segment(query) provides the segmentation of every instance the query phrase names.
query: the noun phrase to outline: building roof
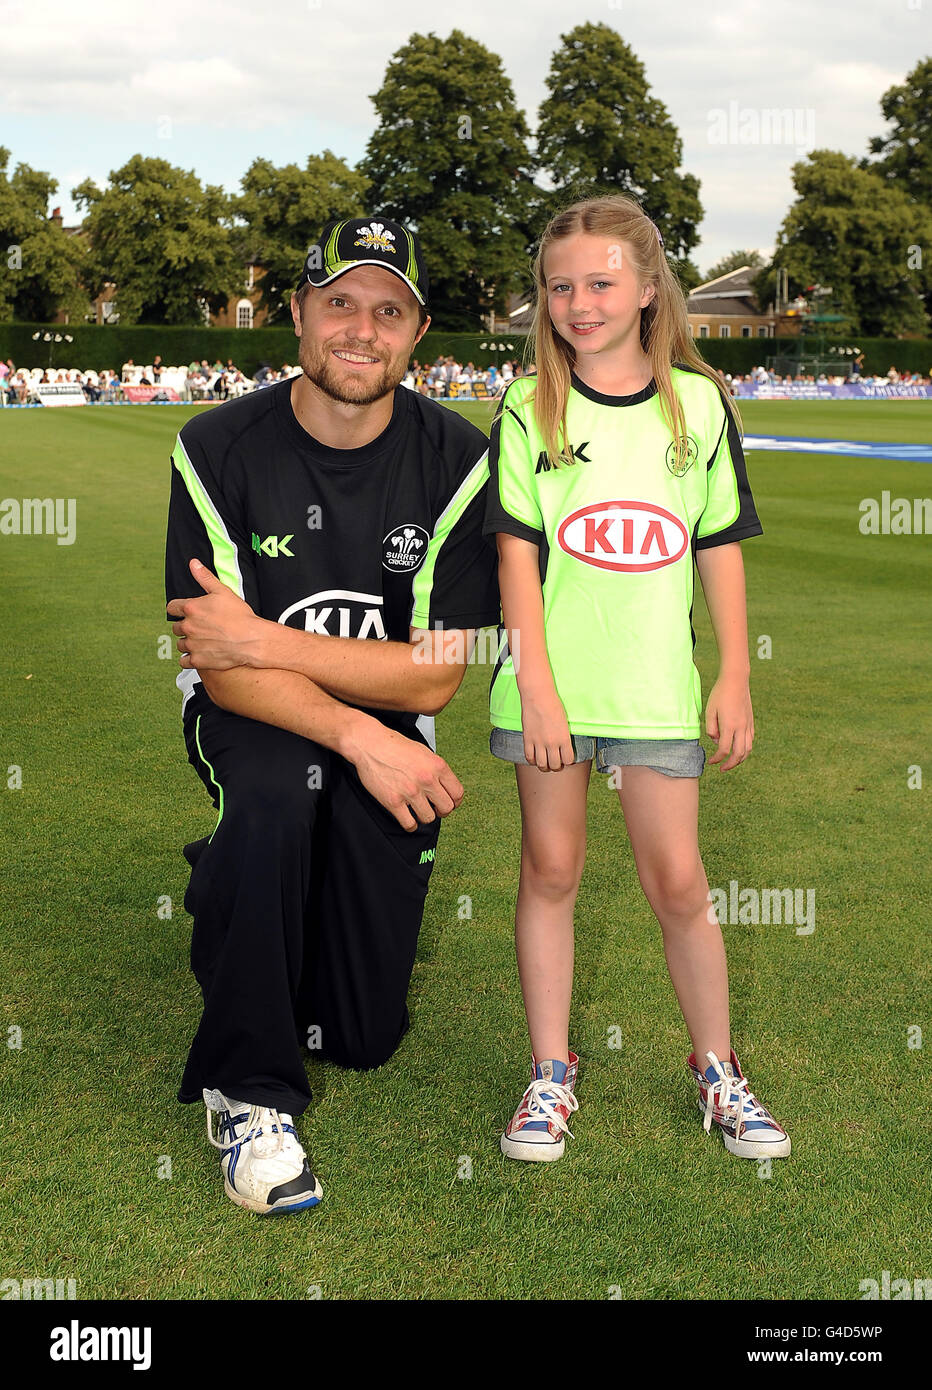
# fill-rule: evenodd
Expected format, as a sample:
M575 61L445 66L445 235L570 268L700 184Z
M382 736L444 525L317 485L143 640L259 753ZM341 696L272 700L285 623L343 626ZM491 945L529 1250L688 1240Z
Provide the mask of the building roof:
M691 293L695 295L711 294L720 295L724 293L733 294L747 294L752 292L752 282L760 270L745 265L698 286Z
M761 313L753 299L749 297L703 297L696 301L690 295L687 306L687 311L690 315L754 317L754 318L771 317Z
M696 287L689 295L687 303L687 313L699 315L770 317L761 311L755 299L752 282L760 270L745 265Z
M509 320L509 331L523 333L529 330L533 322L534 304L534 291L522 294L510 293L506 300L506 315ZM522 313L515 312L523 309Z

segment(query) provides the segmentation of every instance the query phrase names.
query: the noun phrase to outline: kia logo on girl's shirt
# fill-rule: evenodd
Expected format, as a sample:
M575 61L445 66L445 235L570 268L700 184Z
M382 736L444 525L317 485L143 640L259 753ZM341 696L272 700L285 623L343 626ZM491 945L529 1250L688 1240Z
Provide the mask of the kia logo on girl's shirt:
M561 521L557 533L558 544L568 555L597 567L620 572L648 572L680 561L689 546L689 536L683 521L662 507L642 500L609 500L591 504L572 512Z

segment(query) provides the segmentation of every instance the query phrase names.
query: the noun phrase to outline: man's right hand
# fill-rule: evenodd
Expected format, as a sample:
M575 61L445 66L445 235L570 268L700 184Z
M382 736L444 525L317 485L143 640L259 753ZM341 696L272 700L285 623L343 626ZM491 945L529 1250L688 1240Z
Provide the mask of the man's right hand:
M428 824L438 816L446 817L461 803L464 793L462 785L445 761L422 743L382 726L366 733L364 746L356 746L351 758L363 785L395 818L405 831L415 831L418 822Z

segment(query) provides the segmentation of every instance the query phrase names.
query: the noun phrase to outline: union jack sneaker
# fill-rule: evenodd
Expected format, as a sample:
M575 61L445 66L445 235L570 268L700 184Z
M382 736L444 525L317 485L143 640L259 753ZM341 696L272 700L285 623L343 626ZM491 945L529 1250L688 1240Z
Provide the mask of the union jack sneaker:
M719 1127L726 1147L732 1154L752 1159L785 1157L790 1154L791 1144L788 1135L750 1091L736 1055L732 1049L729 1062L721 1063L712 1051L705 1054L711 1063L704 1073L699 1070L694 1051L688 1058L687 1065L699 1088L698 1107L704 1118L704 1130L709 1133L713 1122Z
M555 1060L538 1061L532 1056L532 1078L519 1106L501 1137L502 1154L516 1159L534 1161L555 1161L564 1154L564 1134L572 1135L567 1122L570 1114L578 1109L578 1102L573 1092L579 1059L570 1051L568 1064Z
M207 1132L210 1143L222 1151L220 1162L226 1194L235 1203L249 1210L269 1215L295 1212L319 1204L323 1188L312 1172L306 1153L298 1140L291 1116L273 1109L231 1099L219 1092L205 1089L203 1093L207 1109ZM213 1133L212 1116L215 1112L220 1114L218 1137Z

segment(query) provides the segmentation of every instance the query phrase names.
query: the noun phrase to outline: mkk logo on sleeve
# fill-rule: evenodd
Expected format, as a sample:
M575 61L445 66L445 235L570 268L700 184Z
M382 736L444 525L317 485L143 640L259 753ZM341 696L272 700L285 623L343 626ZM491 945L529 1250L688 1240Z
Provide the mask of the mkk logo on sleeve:
M639 500L610 500L591 504L570 513L559 523L556 540L565 553L585 563L604 569L622 572L648 572L676 563L688 551L689 537L685 524L678 517L655 504Z

